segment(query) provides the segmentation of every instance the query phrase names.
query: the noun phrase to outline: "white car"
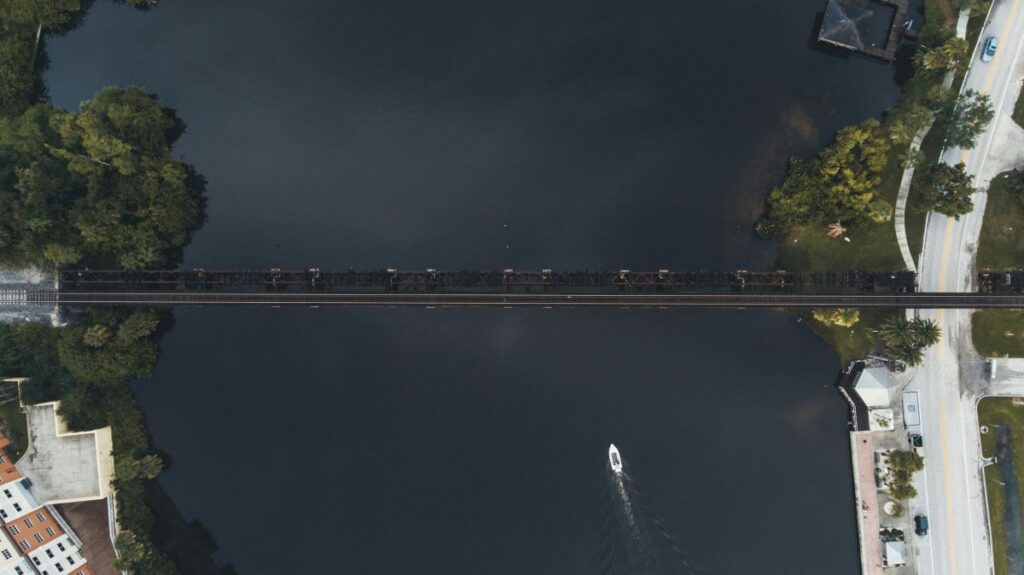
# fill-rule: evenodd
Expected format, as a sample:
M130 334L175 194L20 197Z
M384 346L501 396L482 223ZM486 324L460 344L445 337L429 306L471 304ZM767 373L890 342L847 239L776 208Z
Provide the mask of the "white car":
M994 57L998 44L998 38L995 36L991 36L986 39L980 58L982 62L990 62Z

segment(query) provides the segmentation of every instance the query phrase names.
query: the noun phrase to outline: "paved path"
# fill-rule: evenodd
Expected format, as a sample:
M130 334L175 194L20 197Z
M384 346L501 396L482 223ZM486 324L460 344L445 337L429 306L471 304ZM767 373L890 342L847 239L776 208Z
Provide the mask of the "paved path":
M903 172L894 212L894 222L896 235L901 254L907 269L916 273L917 269L907 238L905 222L906 208L910 187L915 170L915 165L909 161ZM911 157L920 147L921 143L931 128L930 124L917 133L910 145L910 151Z
M907 269L916 272L917 267L908 243L905 222L906 209L910 188L915 170L915 165L909 161L902 174L900 187L898 193L894 213L894 219L895 231L902 258ZM931 129L931 122L916 134L909 147L910 157L919 150L922 142ZM956 37L965 38L970 14L970 10L962 10L959 14L956 29ZM943 77L943 86L947 89L951 87L954 79L954 74L951 70Z

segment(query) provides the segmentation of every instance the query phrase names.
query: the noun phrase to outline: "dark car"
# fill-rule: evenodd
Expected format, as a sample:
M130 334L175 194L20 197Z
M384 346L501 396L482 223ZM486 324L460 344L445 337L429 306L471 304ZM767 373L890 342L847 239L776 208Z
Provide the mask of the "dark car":
M914 517L915 528L915 532L918 536L922 536L927 535L929 526L927 517L923 515L918 515Z
M910 434L909 438L910 442L914 449L918 454L922 456L924 455L923 448L923 437L919 434Z

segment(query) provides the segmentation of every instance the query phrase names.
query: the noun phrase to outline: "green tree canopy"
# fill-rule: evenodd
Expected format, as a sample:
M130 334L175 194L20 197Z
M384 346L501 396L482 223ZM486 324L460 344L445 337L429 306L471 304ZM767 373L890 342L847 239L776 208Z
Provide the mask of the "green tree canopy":
M955 69L969 57L969 47L966 40L954 36L935 46L919 49L914 56L914 63L917 68L931 74L939 73Z
M901 313L887 318L878 328L877 335L884 344L889 353L896 359L910 365L917 365L921 363L925 350L939 341L942 333L934 321L917 318L909 320Z
M771 192L767 200L768 210L767 217L759 223L758 229L762 235L773 236L784 234L793 226L813 223L852 222L871 219L876 221L891 218L891 206L877 201L875 194L881 182L881 174L887 164L892 142L891 136L878 120L870 119L858 125L847 127L839 131L833 144L824 150L813 161L791 160L786 180Z
M954 166L940 162L928 166L915 174L912 184L913 193L919 194L923 201L922 205L925 210L934 210L945 215L957 218L970 212L973 208L972 196L976 190L973 186L973 177L967 174L963 162Z
M993 117L994 113L988 95L980 94L973 90L968 90L957 98L948 100L936 116L936 126L944 135L944 142L946 146L955 146L967 149L973 148L979 136Z
M205 181L189 166L171 155L171 147L185 127L172 111L162 108L153 97L135 87L126 89L106 88L74 114L40 103L15 118L0 118L0 264L38 264L95 263L131 268L176 264L183 248L204 221Z
M151 373L157 358L157 346L153 336L158 322L154 311L150 309L139 309L126 314L123 310L99 310L90 312L80 320L62 330L61 337L57 347L61 363L77 381L98 386L112 386L124 383L132 379L146 377Z

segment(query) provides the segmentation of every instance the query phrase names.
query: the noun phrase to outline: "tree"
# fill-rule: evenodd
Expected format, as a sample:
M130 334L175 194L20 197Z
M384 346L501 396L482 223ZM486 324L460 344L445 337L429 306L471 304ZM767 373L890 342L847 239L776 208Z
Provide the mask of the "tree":
M909 321L902 313L888 318L878 327L877 335L885 345L889 353L896 359L912 366L920 364L923 359L924 350L938 342L941 336L941 331L934 321L917 318Z
M889 489L889 493L892 498L897 501L904 501L912 499L917 495L916 489L911 484L901 483L900 484L892 485Z
M897 502L893 502L893 506L891 514L894 517L901 517L905 514L906 508L902 503Z
M101 348L110 340L110 328L102 324L95 324L87 329L83 335L82 342L86 346L94 348Z
M894 212L894 208L890 202L876 196L868 205L866 211L867 218L876 223L883 223L891 220Z
M814 309L812 313L813 318L823 324L841 327L851 327L859 321L860 317L859 310L855 308L832 308L830 309Z
M17 117L0 119L0 264L18 265L79 263L137 268L176 264L195 230L205 221L205 180L189 166L171 156L171 147L185 128L173 111L162 108L154 98L137 88L119 89L107 88L83 106L78 115L44 105L33 106Z
M923 207L927 210L932 210L957 219L961 216L971 212L973 208L972 196L975 191L973 184L973 177L967 174L963 162L954 166L940 162L928 166L916 174L912 183L912 189L915 193L920 194L923 200Z
M969 89L958 98L948 100L939 112L936 118L936 126L944 135L944 145L949 146L955 146L967 149L973 148L979 136L994 116L994 112L988 96Z
M931 74L939 73L954 69L964 62L968 57L969 47L966 40L954 36L949 38L943 43L933 47L925 47L917 51L914 56L914 63L917 68Z
M123 458L117 462L116 477L120 480L147 479L155 479L163 469L163 463L157 454L148 454L138 459L133 459Z
M3 0L2 7L5 17L14 23L32 26L40 25L46 28L60 28L70 23L80 7L80 2L76 0Z
M890 495L894 500L899 501L910 499L916 496L916 491L912 485L913 474L922 470L924 465L923 458L914 451L906 450L895 450L888 453L887 457L889 470L889 477L888 482Z
M63 329L57 347L59 361L78 382L100 386L115 386L133 379L146 377L153 371L157 357L156 342L151 336L156 327L152 310L123 311L95 310L90 312L77 323Z
M821 152L816 159L810 161L791 159L787 179L772 191L767 200L767 215L758 225L759 234L770 237L783 235L795 226L815 223L850 222L887 217L885 204L877 203L872 207L876 191L881 182L881 173L886 167L891 146L891 136L878 120L873 119L840 130L833 144Z

